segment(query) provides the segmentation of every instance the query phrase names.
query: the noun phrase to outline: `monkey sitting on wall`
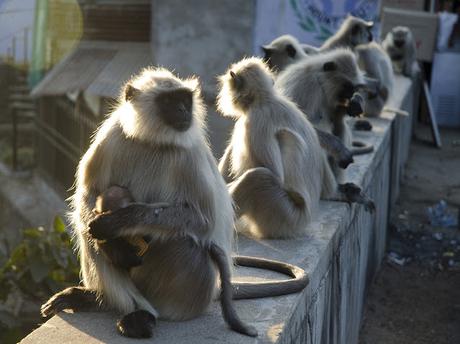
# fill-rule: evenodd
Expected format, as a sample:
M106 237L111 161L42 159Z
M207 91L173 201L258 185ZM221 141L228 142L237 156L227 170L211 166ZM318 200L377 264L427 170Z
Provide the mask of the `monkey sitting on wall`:
M319 49L322 52L331 50L337 48L349 48L353 50L357 45L364 44L371 42L373 39L372 31L374 23L370 21L366 21L360 18L348 15L336 33L327 39Z
M377 80L378 82L377 92L365 92L364 115L368 117L378 117L384 108L385 104L390 96L394 83L394 76L391 61L388 55L377 42L372 42L368 44L359 45L354 49L358 59L358 65L366 74L368 76Z
M356 116L362 113L363 99L357 91L363 86L362 74L357 66L355 54L346 49L336 49L329 52L316 55L310 57L290 66L278 76L275 82L275 88L281 93L293 100L316 128L340 138L346 147L350 149L354 155L368 153L373 150L373 146L353 141L351 129L347 121L347 115ZM344 175L333 162L334 172L341 183Z
M67 308L77 311L90 309L95 306L116 310L124 315L117 323L118 332L129 337L150 337L157 317L172 320L182 320L196 317L206 309L217 292L217 275L221 276L221 302L224 318L233 330L252 336L258 335L255 329L241 322L232 306L231 299L281 295L302 290L308 281L302 269L279 263L278 268L295 278L284 282L250 283L230 283L230 255L233 238L234 216L232 201L204 135L204 120L205 112L197 79L181 80L165 69L146 69L126 84L119 105L98 131L90 147L81 160L78 169L75 194L72 199L72 218L78 246L84 287L70 287L55 295L42 306L42 314L46 317ZM112 253L132 255L134 251L122 245L118 239L126 240L131 246L133 238L151 237L140 265L136 263L128 269L117 264ZM236 257L237 264L249 266L255 261L264 267L274 262L256 258Z
M238 216L243 217L247 229L253 236L268 238L284 238L297 236L305 233L308 223L316 216L320 198L364 203L368 209L373 208L373 202L368 199L357 186L350 184L339 186L329 166L325 153L320 147L316 131L295 104L276 90L273 86L273 76L268 67L258 58L249 58L232 65L226 74L220 77L221 87L218 97L218 109L224 116L237 116L231 140L219 164L219 169L228 183L230 192L237 206Z
M300 44L296 38L290 35L284 35L279 37L267 45L261 47L263 51L264 55L263 59L275 74L282 71L292 64L300 61L308 56L304 51L313 49L313 47L309 48L300 45ZM332 135L316 128L319 140L322 147L337 163L340 168L346 168L349 164L353 162L352 153L348 148L344 146L342 142L338 140Z
M383 49L387 52L391 59L394 71L399 74L402 74L408 77L415 77L419 71L419 68L416 61L416 49L415 42L411 30L407 27L401 26L397 26L387 33L386 37L382 43Z
M99 300L103 304L124 314L117 324L118 330L124 335L132 337L150 337L156 317L174 320L189 319L201 314L210 303L217 289L217 270L208 252L208 247L216 247L222 252L229 268L230 255L233 235L233 214L232 203L205 138L203 119L205 115L197 79L181 80L164 69L147 69L127 83L119 106L98 131L92 144L79 164L75 194L72 201L74 227L77 236L84 288L75 288L51 300L43 308L44 314L55 312L65 306L78 309L80 305ZM153 237L143 258L143 264L127 271L116 267L98 252L97 240L107 240L128 236L145 236ZM113 185L124 185L139 204L133 204L109 214L96 217L93 211L97 196ZM246 329L248 334L254 334L253 329Z

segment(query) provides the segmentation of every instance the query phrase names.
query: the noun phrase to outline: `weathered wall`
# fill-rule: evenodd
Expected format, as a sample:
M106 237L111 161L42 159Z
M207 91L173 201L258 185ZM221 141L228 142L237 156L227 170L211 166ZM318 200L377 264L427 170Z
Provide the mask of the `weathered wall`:
M152 47L155 64L171 68L183 77L197 74L201 79L204 90L211 94L215 93L216 76L224 73L229 64L239 60L245 55L252 50L252 33L255 15L255 1L241 0L193 0L193 6L186 6L183 0L152 0Z
M303 267L310 276L310 283L303 292L295 295L257 300L244 300L236 302L237 310L244 320L256 326L259 332L258 339L249 338L230 331L226 326L220 314L220 309L217 302L203 315L194 320L178 323L160 321L156 327L153 342L158 343L251 343L337 343L350 344L357 343L363 305L367 289L378 268L384 254L390 201L390 191L398 178L407 156L411 126L403 124L408 120L410 124L412 119L389 113L383 117L371 120L374 127L373 131L355 133L358 139L374 144L374 153L356 157L355 162L347 169L348 179L362 186L374 199L377 209L374 214L367 213L361 206L332 202L322 202L318 220L310 225L307 237L291 240L270 240L254 241L240 236L238 242L238 253L283 260ZM145 341L125 339L117 334L115 326L116 314L102 313L59 314L24 339L22 343L109 343L141 343ZM397 77L395 96L390 105L410 110L412 93L411 84L407 79ZM237 269L236 276L240 279L273 278L275 274L257 270Z

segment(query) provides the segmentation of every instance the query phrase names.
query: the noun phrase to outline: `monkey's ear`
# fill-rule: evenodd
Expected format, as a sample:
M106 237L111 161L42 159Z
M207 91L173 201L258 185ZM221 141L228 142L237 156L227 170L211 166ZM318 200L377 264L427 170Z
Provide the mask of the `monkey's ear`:
M286 48L285 48L288 55L288 56L292 58L295 57L297 51L296 50L292 44L290 44L286 45Z
M142 92L141 91L130 84L128 84L125 89L125 101L127 101L127 102L132 100L138 95Z
M244 82L243 78L232 71L230 71L230 75L232 79L234 82L235 86L237 89L241 89L243 87L244 83Z
M327 61L329 62L325 62L323 66L323 71L329 72L330 71L335 71L337 68L337 66L335 62L333 61Z

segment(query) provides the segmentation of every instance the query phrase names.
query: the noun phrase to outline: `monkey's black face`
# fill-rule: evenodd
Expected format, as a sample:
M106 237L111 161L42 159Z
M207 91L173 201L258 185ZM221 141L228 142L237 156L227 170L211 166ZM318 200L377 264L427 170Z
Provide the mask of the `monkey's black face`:
M368 36L368 42L371 42L373 40L373 36L371 30L373 28L368 28L367 32Z
M403 39L394 39L394 45L398 48L402 48L404 46L405 42L405 40Z
M192 124L193 116L193 93L188 89L180 89L172 91L166 91L158 95L156 99L156 104L158 108L158 112L161 119L169 126L178 131L183 132L189 129Z

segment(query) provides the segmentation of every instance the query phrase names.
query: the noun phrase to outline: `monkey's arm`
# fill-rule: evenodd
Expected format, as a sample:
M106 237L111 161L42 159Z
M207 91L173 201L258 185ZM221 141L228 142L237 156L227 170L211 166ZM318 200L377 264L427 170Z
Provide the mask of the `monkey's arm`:
M226 149L224 153L224 154L219 162L218 168L225 181L227 184L233 181L234 179L231 174L231 162L232 146L233 145L229 144Z
M337 193L335 196L326 198L325 200L352 203L356 203L363 204L366 211L371 212L375 212L375 205L372 199L371 199L364 193L360 187L353 183L345 183L340 185L339 183Z
M284 181L284 173L283 162L280 148L279 143L275 136L267 138L267 133L260 133L254 132L251 138L251 142L250 149L254 157L254 160L258 163L259 167L264 167L270 170L279 180L282 184ZM263 141L259 139L263 137Z
M315 128L321 147L326 151L328 155L332 156L333 158L338 164L340 168L345 169L349 164L353 163L353 159L352 152L346 148L346 147L338 137L334 135L330 134L319 129Z
M90 222L88 232L94 239L104 240L127 236L150 235L155 235L163 237L191 235L197 237L201 237L206 234L207 222L205 218L197 211L187 204L175 204L169 205L165 203L145 204L147 203L135 203L110 213L105 213L97 216L94 220Z

